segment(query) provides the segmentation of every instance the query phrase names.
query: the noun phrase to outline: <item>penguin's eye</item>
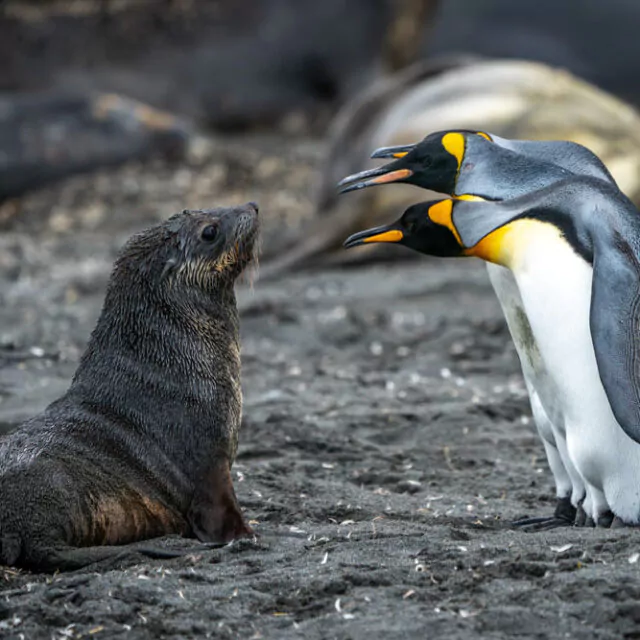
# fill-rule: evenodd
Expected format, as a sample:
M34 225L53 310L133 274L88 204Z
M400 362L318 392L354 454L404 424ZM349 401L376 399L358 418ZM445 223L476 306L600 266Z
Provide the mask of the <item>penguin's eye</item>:
M209 242L213 242L217 238L218 232L218 227L215 225L209 225L204 227L201 233L201 237L203 241Z

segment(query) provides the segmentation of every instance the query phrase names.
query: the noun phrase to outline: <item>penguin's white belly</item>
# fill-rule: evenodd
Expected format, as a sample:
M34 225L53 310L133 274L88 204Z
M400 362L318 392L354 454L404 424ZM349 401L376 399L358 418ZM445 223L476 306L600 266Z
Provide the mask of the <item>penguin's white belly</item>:
M639 522L640 515L640 446L625 434L615 419L599 376L589 325L592 281L592 268L558 235L544 233L538 238L534 237L520 250L516 264L512 267L528 319L547 370L556 388L565 426L568 455L587 485L587 502L593 506L592 517L596 518L608 509L627 522Z
M574 468L567 454L565 436L564 418L562 414L562 405L558 390L547 370L527 317L515 277L508 268L487 262L487 269L490 280L502 309L520 361L524 379L529 394L532 412L535 424L544 446L548 462L553 475L558 498L570 496L575 506L584 496L584 483Z
M518 287L515 277L508 269L488 262L487 266L490 280L500 303L518 354L526 381L533 386L541 400L549 419L563 429L562 422L562 407L558 397L558 393L553 380L549 375L531 328Z

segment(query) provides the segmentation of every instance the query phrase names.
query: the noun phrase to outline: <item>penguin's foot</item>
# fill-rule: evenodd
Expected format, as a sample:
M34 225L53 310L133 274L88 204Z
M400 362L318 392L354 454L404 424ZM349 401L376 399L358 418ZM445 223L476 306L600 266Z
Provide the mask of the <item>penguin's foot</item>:
M577 509L574 523L576 527L584 527L591 528L595 527L602 528L616 528L622 525L619 524L613 525L614 521L621 523L623 522L609 510L602 511L600 514L595 517L589 515L587 511L591 511L591 502L588 498L582 500L579 504ZM583 506L587 503L587 510Z
M613 529L626 528L636 528L640 527L640 524L634 523L628 523L624 521L617 516L614 516L609 527Z
M614 515L611 511L607 511L597 517L597 521L587 515L580 506L576 518L575 526L588 527L609 528L613 529L635 527L639 527L640 525L632 523L627 523L617 516Z
M580 502L577 508L574 523L575 527L582 527L586 526L587 515Z
M616 529L625 528L636 528L640 527L640 523L630 523L623 520L618 516L615 516L611 511L607 511L598 517L596 527Z
M569 496L557 499L556 508L554 514L555 517L571 523L572 525L576 516L577 509L573 505Z
M574 526L578 527L582 527L593 528L596 524L592 517L586 513L581 502L577 508L575 517L574 522Z
M544 517L526 518L513 522L512 525L517 528L527 531L540 531L569 526L573 526L576 516L576 508L572 505L569 497L557 498L556 508L553 515Z
M597 527L611 528L615 517L611 511L607 511L599 516L597 519L596 524Z

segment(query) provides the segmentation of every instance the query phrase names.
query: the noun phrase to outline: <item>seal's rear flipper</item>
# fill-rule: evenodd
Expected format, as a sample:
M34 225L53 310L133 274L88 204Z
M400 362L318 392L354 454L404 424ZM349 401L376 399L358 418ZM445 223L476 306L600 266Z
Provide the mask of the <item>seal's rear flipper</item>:
M227 457L217 457L212 462L197 486L187 515L187 519L195 536L202 542L227 543L237 538L252 536L253 532L244 520L237 501L230 472L230 465Z
M88 566L110 560L118 563L129 560L140 562L140 556L153 559L171 559L184 556L188 551L176 551L165 549L127 545L117 546L69 547L45 550L34 553L32 557L27 558L22 562L16 563L33 571L51 572L60 571L72 571L82 569Z

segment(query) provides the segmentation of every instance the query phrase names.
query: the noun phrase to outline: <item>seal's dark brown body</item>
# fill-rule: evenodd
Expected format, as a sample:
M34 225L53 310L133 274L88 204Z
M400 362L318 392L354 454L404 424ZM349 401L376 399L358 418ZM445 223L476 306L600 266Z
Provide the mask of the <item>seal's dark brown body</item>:
M0 443L0 561L41 569L72 568L112 555L115 549L97 545L119 545L165 534L194 535L206 542L223 542L252 533L240 514L229 471L235 457L241 414L239 336L234 281L251 258L257 227L257 208L251 204L236 208L183 213L131 239L116 262L101 315L68 392Z

